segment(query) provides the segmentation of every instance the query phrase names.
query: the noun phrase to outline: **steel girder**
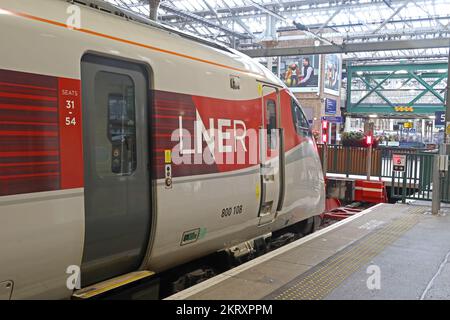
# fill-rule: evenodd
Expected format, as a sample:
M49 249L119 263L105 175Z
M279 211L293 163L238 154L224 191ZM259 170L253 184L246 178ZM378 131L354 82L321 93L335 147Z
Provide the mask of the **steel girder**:
M370 65L347 66L347 93L346 110L347 114L391 114L399 116L403 115L420 114L427 114L432 115L437 111L444 111L444 94L446 86L446 80L448 77L448 63L423 63L421 64Z

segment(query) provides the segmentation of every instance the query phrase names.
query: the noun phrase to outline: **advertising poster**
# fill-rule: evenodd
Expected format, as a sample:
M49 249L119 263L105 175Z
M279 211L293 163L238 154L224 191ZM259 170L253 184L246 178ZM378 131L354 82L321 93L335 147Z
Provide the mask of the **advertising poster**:
M306 55L304 56L280 57L280 77L286 85L290 88L292 92L319 92L320 66L320 55Z
M330 94L338 96L340 95L340 88L342 69L342 60L341 55L335 54L325 55L324 62L325 66L324 87L324 92Z

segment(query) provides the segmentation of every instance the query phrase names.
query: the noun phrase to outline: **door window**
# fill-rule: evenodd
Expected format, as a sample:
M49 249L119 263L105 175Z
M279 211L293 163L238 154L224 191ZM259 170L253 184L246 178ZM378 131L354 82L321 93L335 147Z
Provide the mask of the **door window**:
M100 71L95 78L95 94L96 108L95 113L97 121L97 125L95 129L95 144L96 166L97 172L101 177L119 175L131 175L136 169L137 160L136 139L135 98L135 87L133 81L129 76L108 72ZM107 119L106 124L104 119Z
M277 148L277 133L276 128L277 130L276 113L276 104L274 100L270 99L266 101L266 118L267 140L267 146L268 150L273 150Z

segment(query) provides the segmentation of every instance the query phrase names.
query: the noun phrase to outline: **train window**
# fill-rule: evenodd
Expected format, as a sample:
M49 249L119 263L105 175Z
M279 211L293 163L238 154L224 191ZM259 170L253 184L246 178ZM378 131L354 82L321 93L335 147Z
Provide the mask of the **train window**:
M277 129L276 120L276 104L274 100L269 99L266 103L266 121L267 137L268 149L272 149L272 150L277 148L277 140L276 127Z
M98 125L96 139L97 171L100 176L123 175L131 175L136 169L137 164L135 106L135 87L133 81L129 76L102 71L97 74L95 81L96 88L95 92L96 98L96 115ZM107 119L106 127L105 124L104 119Z
M310 128L309 123L306 117L301 108L296 101L292 99L292 103L291 104L292 108L292 112L294 123L295 128L298 134L303 136L307 136L310 135Z

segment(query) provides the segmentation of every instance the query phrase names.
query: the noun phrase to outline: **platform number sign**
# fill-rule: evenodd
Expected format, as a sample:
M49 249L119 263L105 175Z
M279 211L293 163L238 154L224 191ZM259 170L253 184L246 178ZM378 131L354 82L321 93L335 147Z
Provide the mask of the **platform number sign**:
M435 113L435 126L441 127L445 126L445 112L443 111L438 111L436 112Z
M399 172L405 172L406 168L406 155L393 154L393 170Z

